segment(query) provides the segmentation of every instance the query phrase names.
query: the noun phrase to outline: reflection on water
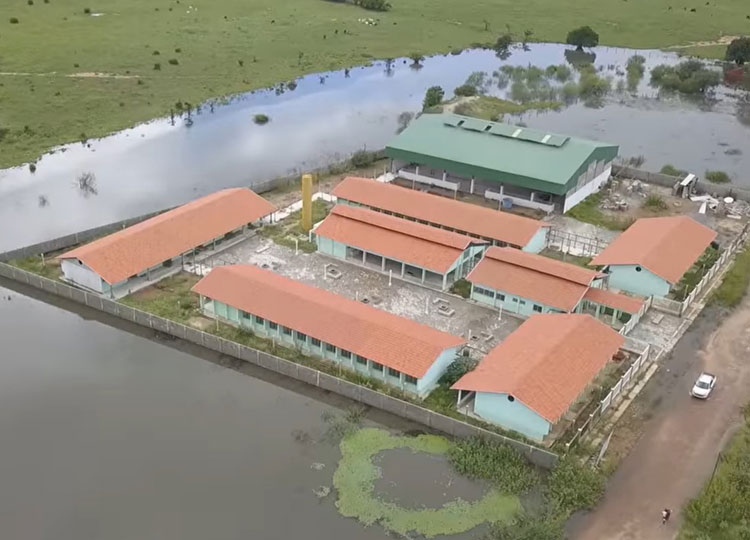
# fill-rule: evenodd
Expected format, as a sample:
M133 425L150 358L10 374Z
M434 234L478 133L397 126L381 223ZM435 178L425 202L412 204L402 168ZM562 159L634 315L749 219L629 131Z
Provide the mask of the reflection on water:
M573 50L557 44L537 44L514 50L508 58L500 59L493 51L477 50L419 60L417 70L412 59L393 60L350 70L312 75L270 90L243 95L222 106L211 102L201 107L191 106L189 122L184 103L182 114L145 124L97 141L72 145L40 160L33 175L27 166L0 171L0 251L174 205L222 188L247 185L276 176L294 173L340 159L361 148L382 148L404 123L402 113L419 111L426 88L440 84L448 95L474 72L492 73L506 66L537 66L542 69L583 59ZM637 99L627 92L611 92L596 110L578 103L557 112L528 113L514 119L532 126L620 144L622 156L645 155L645 167L657 171L665 162L700 173L708 169L726 171L740 182L750 184L750 153L726 156L718 144L748 145L747 106L737 106L737 97L725 90L717 91L718 102L709 109L678 98L663 99L648 83L648 70L659 64L680 62L678 56L657 51L637 51L645 60L646 75L636 85ZM598 75L612 79L613 89L626 77L626 64L636 51L612 48L598 48L585 56L589 62L592 54ZM72 184L85 172L95 175L97 196L84 197ZM495 85L490 93L507 97L513 85ZM270 123L256 126L252 118L257 114L269 115ZM42 195L49 204L38 204Z

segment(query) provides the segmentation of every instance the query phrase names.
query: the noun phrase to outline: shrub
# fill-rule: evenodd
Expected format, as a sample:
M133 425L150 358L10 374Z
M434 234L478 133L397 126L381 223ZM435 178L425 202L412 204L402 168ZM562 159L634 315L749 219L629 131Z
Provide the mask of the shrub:
M564 520L560 518L553 518L532 516L522 511L513 522L493 525L486 540L559 540L564 537Z
M156 56L161 54L160 53L158 50L154 50L152 54L152 55Z
M29 169L31 173L35 173L37 168L37 167L34 163L30 163L29 165Z
M264 114L255 114L253 118L254 123L258 125L263 125L267 124L270 120L269 116L268 116Z
M450 364L441 378L440 378L439 383L445 387L449 388L467 373L474 370L477 365L477 361L466 357L459 357Z
M746 62L750 62L750 37L741 37L733 40L728 46L725 57L727 61L732 61L739 65L742 65Z
M549 77L551 77L561 83L567 82L571 78L572 74L571 69L567 66L563 64L559 65L554 65L546 67L545 74Z
M443 89L439 86L431 86L426 92L423 102L423 110L429 109L438 105L442 102L444 95Z
M490 481L502 491L511 494L520 494L526 492L537 484L539 480L538 474L517 451L509 446L489 441L482 438L471 438L457 441L448 451L447 457L457 472L471 479L481 479Z
M628 88L632 91L636 90L638 85L645 73L645 58L640 55L633 55L628 61L626 67Z
M457 96L473 96L477 95L477 88L471 85L465 84L454 89L454 94Z
M27 4L30 6L34 5L34 1L32 0L27 0Z
M374 153L367 151L363 149L358 151L354 153L350 159L352 166L357 168L361 168L366 167L370 165L375 161L376 157Z
M91 12L90 8L86 7L88 8L84 8L83 12L85 13L83 14L90 14Z
M175 48L175 53L181 53L181 48Z
M732 308L738 305L742 300L746 294L750 283L750 249L747 248L736 256L735 260L718 288L714 294L712 300L726 307Z
M571 45L575 45L578 50L583 50L584 47L588 48L597 46L599 42L599 36L590 26L582 26L582 27L572 30L567 34L566 43Z
M19 19L15 17L11 17L9 20L10 24L19 24Z
M708 181L716 184L729 183L731 180L730 176L724 171L706 171L705 176Z
M661 196L654 194L648 196L643 205L646 208L653 210L667 210L667 204Z
M604 477L597 471L591 468L577 464L574 456L561 460L550 476L548 482L548 497L555 512L561 515L568 515L579 510L592 508L599 500L604 490Z
M179 63L178 59L172 58L168 60L168 63L171 65L178 65Z
M513 42L512 36L508 32L498 37L496 42L494 46L494 50L501 53L506 51L509 49Z
M387 11L391 8L391 4L385 0L353 0L353 3L365 9L375 11Z
M161 64L159 63L155 63L153 67L154 70L161 70Z
M661 168L660 173L666 175L678 177L683 177L687 175L687 172L679 169L670 164L666 164Z
M600 98L605 96L611 89L611 85L610 80L599 76L594 70L584 70L581 74L578 86L579 96L586 98Z
M675 66L659 65L652 69L651 74L651 83L659 88L670 91L675 91L687 94L699 94L704 93L721 82L721 74L716 71L708 69L702 62L695 60L688 60Z
M453 283L450 290L452 293L457 294L465 298L469 298L471 291L471 283L465 279L462 278Z

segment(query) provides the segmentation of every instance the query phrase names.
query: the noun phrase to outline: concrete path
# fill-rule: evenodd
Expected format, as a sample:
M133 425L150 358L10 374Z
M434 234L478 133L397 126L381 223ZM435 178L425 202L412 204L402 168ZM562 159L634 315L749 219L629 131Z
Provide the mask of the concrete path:
M716 328L717 312L709 309L694 324L678 344L670 357L664 360L657 373L638 400L646 417L652 416L644 427L643 434L611 479L604 500L593 512L571 525L570 538L577 540L658 540L676 538L684 505L697 494L711 475L720 452L741 420L740 409L749 399L750 374L750 300L749 298ZM702 401L691 398L688 392L701 369L718 375L717 387L709 400ZM660 522L660 510L666 506L673 510L672 521L664 527Z

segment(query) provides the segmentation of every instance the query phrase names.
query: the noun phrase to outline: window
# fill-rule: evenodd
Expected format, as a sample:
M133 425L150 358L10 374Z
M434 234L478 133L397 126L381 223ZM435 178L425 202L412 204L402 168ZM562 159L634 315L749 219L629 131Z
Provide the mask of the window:
M474 291L478 294L490 297L494 297L494 292L488 289L478 286L474 285Z
M520 305L524 305L527 303L523 300L520 300L519 303Z
M498 293L497 295L497 299L501 301L505 301L505 295L503 294Z
M273 330L277 330L278 328L278 327L277 323L269 321L269 328Z
M251 318L251 315L248 313L244 311L240 310L240 316L243 318L247 319Z
M639 266L636 266L635 269L636 272L641 272L642 270L643 269Z
M405 375L405 382L409 384L415 385L417 384L417 380L415 377L407 375Z
M255 322L258 324L264 324L264 319L262 317L256 316L255 317Z
M325 347L326 351L331 352L335 352L336 349L334 345L327 343L326 343Z
M340 353L342 357L346 359L350 359L351 357L351 352L344 350L340 350Z
M355 355L357 365L358 364L363 365L367 365L367 359L359 355Z
M285 335L292 335L292 329L285 326L282 326L282 333Z
M301 341L307 341L307 335L303 333L297 331L296 333L295 331L296 337L297 339Z
M381 372L382 374L383 370L383 365L375 362L371 362L371 366L374 371Z
M311 338L311 342L313 346L320 347L321 343L321 342L319 339L315 338Z
M388 368L388 375L389 375L396 378L400 378L400 372L392 368Z
M533 307L533 311L536 312L541 313L542 311L542 306L538 305L535 304Z
M515 400L514 396L510 395L508 395L507 398L509 402L514 402Z
M518 298L514 297L512 298L512 302L513 302L517 303L519 300Z

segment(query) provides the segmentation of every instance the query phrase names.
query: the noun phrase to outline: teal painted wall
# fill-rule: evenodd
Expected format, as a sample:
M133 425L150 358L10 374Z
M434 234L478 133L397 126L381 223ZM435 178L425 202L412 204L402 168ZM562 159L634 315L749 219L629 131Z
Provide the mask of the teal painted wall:
M649 296L664 297L670 292L670 285L667 281L644 268L636 265L619 265L609 267L609 288L627 291L638 295Z
M494 298L478 293L472 283L471 299L478 302L498 309L502 308L504 312L509 312L521 315L521 316L528 317L536 313L561 313L561 310L541 303L500 291L493 290ZM535 311L533 306L540 306L542 311ZM497 295L504 295L504 300L500 299ZM487 287L481 287L485 289L490 289Z
M444 351L430 368L423 378L419 379L417 383L417 393L421 396L426 396L436 387L440 378L445 372L448 367L456 358L458 350L457 348L452 348Z
M522 251L533 253L538 253L542 251L546 246L548 230L548 227L542 227L532 238L526 246L522 248Z
M331 351L324 341L315 346L310 335L301 340L293 328L291 335L283 333L282 325L277 325L276 329L271 329L269 321L265 320L259 323L254 315L247 313L242 313L235 308L213 300L212 305L216 314L223 319L228 320L261 336L274 340L278 343L297 348L307 354L329 360L345 368L379 380L408 392L425 397L434 389L439 379L456 356L457 352L456 348L445 350L437 359L426 375L414 383L407 382L404 374L394 377L388 373L388 368L384 366L380 370L375 363L369 360L363 365L357 362L354 353L349 358L345 358L340 349L336 348Z
M540 441L549 433L551 426L549 422L527 407L518 400L508 401L508 394L477 393L475 399L474 412L482 418L505 429L514 430L533 440Z
M328 238L315 235L318 251L338 258L345 259L346 257L346 247L345 245Z

